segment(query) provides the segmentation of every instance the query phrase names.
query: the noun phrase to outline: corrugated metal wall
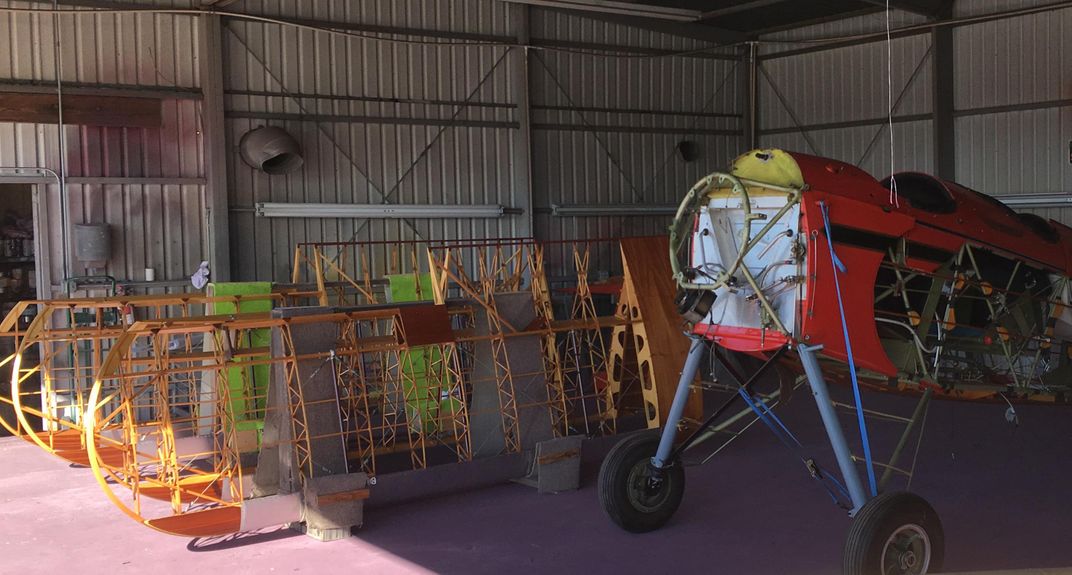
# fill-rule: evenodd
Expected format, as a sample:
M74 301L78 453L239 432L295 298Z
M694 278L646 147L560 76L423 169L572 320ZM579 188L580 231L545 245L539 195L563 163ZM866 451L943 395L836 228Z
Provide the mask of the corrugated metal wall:
M509 4L496 0L341 0L319 0L315 2L296 2L292 0L245 0L241 6L241 12L277 17L302 18L339 23L354 23L369 27L389 27L418 29L434 33L425 38L433 37L435 32L444 32L491 36L507 36L513 33L508 20Z
M492 204L527 208L527 198L519 197L514 185L513 149L516 129L510 69L516 55L511 48L500 46L434 46L384 42L254 22L228 21L224 31L228 145L234 150L244 132L261 125L283 126L302 143L305 169L288 176L270 176L249 167L235 154L230 163L232 261L237 279L287 278L296 243L309 241L424 240L516 236L527 232L523 216L483 219L358 220L354 219L265 219L251 211L257 202L448 204ZM353 18L365 23L501 35L507 27L505 6L498 2L432 3L438 8L426 10L396 2L355 3L338 1L285 10L288 16Z
M644 50L691 50L705 44L549 10L524 8L495 0L321 1L249 0L241 5L244 12L311 21L343 23L348 35L238 19L225 19L222 35L231 249L235 279L283 279L289 276L294 244L305 241L479 238L533 235L550 239L661 233L668 218L552 217L551 204L662 204L675 202L689 185L740 152L736 63L730 57L641 55ZM114 256L106 271L122 280L139 280L145 267L155 267L158 279L182 279L208 254L199 68L197 16L96 14L63 17L63 79L72 85L194 89L192 94L163 99L164 125L160 130L67 127L71 224L103 221L113 225ZM430 204L499 204L525 212L495 220L418 220L268 219L254 215L257 201ZM0 29L7 55L0 57L0 81L53 81L51 16L3 14ZM243 164L236 149L243 133L259 125L279 125L291 132L303 145L306 167L294 175L270 177ZM0 165L59 169L57 130L52 125L0 124ZM59 196L55 186L45 186L51 241L53 283L60 283ZM528 183L519 103L530 81L532 183ZM545 46L524 52L508 46L522 30L522 10L528 10L530 35ZM631 47L632 53L614 57L561 46ZM686 163L674 151L683 139L696 143L700 158ZM197 2L143 0L146 5L188 7Z
M66 126L69 210L71 223L107 223L112 225L113 256L104 272L122 280L142 280L145 267L154 267L158 280L178 280L189 274L205 256L202 145L200 131L200 101L186 95L161 101L163 124L159 129ZM62 80L69 85L98 84L169 88L198 88L196 20L188 16L98 14L60 17ZM0 13L0 81L53 85L56 79L54 22L52 16ZM40 167L60 171L59 130L55 124L0 122L0 167ZM50 238L48 259L53 286L62 284L62 244L60 240L60 195L58 186L41 184ZM84 274L84 268L74 264L73 274ZM30 6L12 2L3 5Z
M710 172L724 167L742 148L738 63L725 56L681 56L620 57L568 52L540 51L534 55L532 67L536 217L537 236L550 239L593 238L665 233L669 216L626 217L618 216L557 217L548 214L551 205L629 205L676 204L692 184ZM698 42L601 22L556 11L534 11L533 35L552 40L579 40L667 51L687 51L703 46ZM675 151L679 141L695 142L699 157L686 163Z
M231 247L235 279L283 279L289 272L294 244L304 241L469 238L528 235L551 239L662 233L668 217L554 217L551 205L646 205L675 203L690 184L742 152L740 79L733 53L665 55L704 44L553 10L530 8L529 31L537 46L527 52L507 46L521 31L520 8L497 0L320 1L248 0L241 7L250 13L342 23L350 35L225 18L223 48ZM196 16L94 14L63 17L63 79L68 83L193 90L163 99L164 126L159 129L67 127L71 222L113 223L117 250L107 270L121 279L139 280L144 267L156 267L158 278L181 280L208 254L197 23ZM891 169L934 170L933 61L928 33L894 39L892 49L895 114L893 158L883 120L887 108L886 44L877 42L777 57L774 52L809 46L795 41L881 30L885 16L876 14L765 36L758 111L761 145L785 147L843 159L882 177ZM1072 9L955 28L957 174L962 183L992 194L1066 192L1072 180L1067 157L1072 83L1066 57ZM257 201L382 203L386 200L409 204L498 204L527 211L495 220L270 220L254 215ZM49 83L55 78L51 16L2 14L0 18L0 81ZM296 175L269 177L241 163L236 146L243 133L258 125L280 125L294 134L304 146L306 166ZM56 126L0 122L0 165L59 168ZM520 100L527 80L530 99L532 183L527 185ZM958 17L1038 3L987 0L957 3ZM56 186L43 186L53 230L60 210ZM699 159L685 163L674 150L684 139L696 143ZM921 16L895 12L894 27L922 22ZM50 245L55 283L59 283L60 242ZM631 46L629 54L594 53L592 47ZM154 5L192 6L191 1L145 2ZM1072 213L1050 214L1072 223Z
M272 25L231 21L225 31L229 144L234 145L245 131L262 124L282 125L298 137L305 148L307 168L297 177L270 177L232 161L232 254L238 278L279 277L290 268L293 245L302 241L481 238L532 235L548 240L663 232L667 218L551 217L551 204L673 203L693 181L726 162L739 148L735 110L737 96L734 63L712 58L601 56L581 51L531 50L528 57L532 112L533 214L529 214L528 194L516 184L521 166L515 154L520 135L519 68L524 65L522 50L501 47L411 46L285 29ZM377 26L399 26L509 38L518 31L520 7L492 1L440 2L419 10L396 2L363 3L359 14L351 2L337 1L284 12L289 16L351 20ZM494 220L415 220L410 222L353 220L267 220L254 216L252 206L261 201L381 203L385 197L392 202L423 204L495 204L524 209L527 213ZM702 44L548 10L531 9L531 36L540 40L590 43L646 49L687 50ZM683 138L698 142L702 158L687 164L675 156L674 148ZM279 3L251 4L247 8L277 15Z
M958 180L968 186L990 194L1072 193L1072 165L1069 157L1072 138L1072 43L1072 8L960 27L954 31L956 47L956 135ZM1019 8L1040 3L987 0L960 4L958 15ZM1050 209L1045 215L1072 225L1072 209Z
M1067 44L1072 36L1072 8L953 27L956 178L962 184L992 195L1072 193L1072 166L1069 161L1072 132L1072 68ZM875 42L770 59L763 63L772 82L760 79L761 144L817 153L857 164L880 178L890 171L889 139L886 131L871 145L880 126L844 126L884 116L887 108L886 42ZM895 111L894 168L933 171L935 157L932 112L933 53ZM764 54L808 46L791 41L844 36L885 30L885 15L880 13L767 36ZM925 32L892 41L894 100L930 46L930 33ZM954 17L969 17L1048 4L1043 1L1011 0L964 0L954 3ZM1072 208L1035 210L1041 215L1072 225ZM894 28L923 21L921 17L895 11L891 23Z
M761 146L780 147L837 159L856 165L880 178L891 172L891 143L887 117L890 87L895 105L893 132L893 169L898 170L933 171L931 104L933 76L929 35L896 38L888 48L885 42L856 45L773 58L769 56L801 46L782 42L848 36L874 30L886 23L882 14L858 17L773 35L765 40L760 63L758 109ZM901 26L918 22L921 18L907 13L893 12L890 25Z

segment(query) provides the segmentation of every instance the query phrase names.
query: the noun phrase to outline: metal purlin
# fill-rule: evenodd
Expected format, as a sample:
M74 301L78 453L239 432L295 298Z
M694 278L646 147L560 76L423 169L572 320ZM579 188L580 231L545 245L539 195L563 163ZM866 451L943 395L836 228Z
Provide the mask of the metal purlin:
M860 391L847 323L838 275L838 271L845 273L847 269L837 256L834 250L829 220L828 205L821 200L818 204L822 215L833 271L834 282L844 339L850 376L853 390L856 413L862 441L870 489L872 497L877 496L878 492L872 459L870 443L865 420Z

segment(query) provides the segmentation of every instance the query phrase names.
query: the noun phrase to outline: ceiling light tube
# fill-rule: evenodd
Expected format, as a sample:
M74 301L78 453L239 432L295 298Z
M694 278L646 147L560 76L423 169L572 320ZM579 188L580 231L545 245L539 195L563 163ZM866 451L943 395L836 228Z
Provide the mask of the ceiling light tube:
M271 218L358 218L381 219L424 218L501 218L507 210L501 205L413 205L387 204L337 204L315 203L265 203L256 203L257 216Z
M1038 208L1055 207L1072 207L1072 194L1050 193L1052 194L1032 194L995 196L993 197L1010 207L1034 207Z
M552 215L559 217L598 216L613 216L634 217L668 215L674 215L678 209L678 205L662 204L651 205L643 204L634 205L551 205Z

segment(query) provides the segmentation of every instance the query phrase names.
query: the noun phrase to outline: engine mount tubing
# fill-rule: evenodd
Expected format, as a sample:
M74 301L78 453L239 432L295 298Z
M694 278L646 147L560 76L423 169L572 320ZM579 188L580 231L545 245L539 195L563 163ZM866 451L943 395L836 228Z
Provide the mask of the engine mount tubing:
M804 369L821 417L853 505L849 513L853 517L870 499L865 490L858 470L854 462L825 381L815 353L823 349L822 345L813 346L799 345L797 351Z
M688 400L691 384L699 368L706 347L704 338L693 336L692 341L666 422L662 430L658 449L656 455L652 459L653 466L657 469L662 469L672 460L671 456L674 450L674 442L677 432L678 424L682 418Z
M693 186L680 203L669 229L671 266L675 281L680 288L713 291L725 285L726 281L743 263L745 257L756 245L761 238L795 205L800 201L801 189L775 185L737 177L731 174L716 172L703 178ZM691 229L686 229L689 221L686 217L691 215L706 203L708 191L728 183L733 193L741 197L741 208L744 212L745 225L742 229L738 240L741 247L732 264L726 267L717 280L709 284L700 284L686 280L678 258L678 252L691 233ZM761 216L752 214L750 197L748 190L749 185L788 194L786 205L782 206L773 218L768 218L767 222L757 234L753 235L751 229L751 221ZM757 292L762 299L762 292Z

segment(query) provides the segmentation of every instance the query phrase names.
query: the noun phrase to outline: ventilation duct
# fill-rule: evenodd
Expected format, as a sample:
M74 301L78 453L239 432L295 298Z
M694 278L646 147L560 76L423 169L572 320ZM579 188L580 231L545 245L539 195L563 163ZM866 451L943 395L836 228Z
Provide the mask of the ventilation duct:
M270 126L262 126L248 132L243 136L239 144L241 156L247 164L270 175L278 175L290 173L300 168L304 162L298 142L287 132L282 128Z

